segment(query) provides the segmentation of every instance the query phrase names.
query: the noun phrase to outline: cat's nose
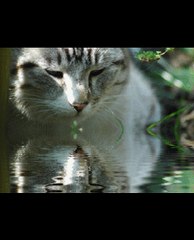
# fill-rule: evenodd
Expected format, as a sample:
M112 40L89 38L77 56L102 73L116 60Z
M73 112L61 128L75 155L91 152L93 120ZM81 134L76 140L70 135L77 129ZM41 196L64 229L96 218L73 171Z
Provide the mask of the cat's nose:
M83 102L85 103L73 103L72 105L76 110L77 112L81 112L88 104L88 102Z

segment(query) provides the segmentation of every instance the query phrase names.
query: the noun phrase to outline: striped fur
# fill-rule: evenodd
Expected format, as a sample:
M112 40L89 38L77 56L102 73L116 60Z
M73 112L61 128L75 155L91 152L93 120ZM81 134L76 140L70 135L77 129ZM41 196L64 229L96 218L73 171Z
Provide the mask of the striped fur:
M128 49L113 48L21 48L21 49L13 48L12 53L10 87L10 113L8 130L10 150L9 154L10 158L11 184L12 189L16 187L18 192L43 192L46 183L46 190L52 189L53 179L57 179L57 186L65 192L85 192L96 189L106 192L140 192L139 188L150 176L160 152L160 146L159 139L146 136L144 129L149 122L156 121L160 118L160 107L154 93L147 80L134 65L129 56ZM74 101L82 104L76 109L73 105ZM75 120L80 123L79 127L71 124ZM75 126L75 130L69 127ZM84 107L81 111L77 111Z
M14 48L12 52L11 78L10 83L10 99L12 104L24 115L30 120L43 121L54 121L70 119L71 120L75 119L79 121L86 119L98 113L113 112L119 108L119 103L124 103L129 100L122 98L131 82L130 75L132 69L128 49L116 48L20 48L22 49ZM130 96L130 92L126 94Z

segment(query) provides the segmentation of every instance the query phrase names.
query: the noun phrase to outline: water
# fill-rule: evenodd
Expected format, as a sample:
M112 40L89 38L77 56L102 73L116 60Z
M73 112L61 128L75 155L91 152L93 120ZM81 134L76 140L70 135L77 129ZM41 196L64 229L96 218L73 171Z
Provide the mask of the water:
M135 128L126 130L118 126L102 132L95 129L77 129L77 132L72 129L68 132L64 129L59 128L59 131L50 128L38 130L23 128L23 133L19 135L18 132L12 134L8 142L9 176L7 181L10 185L9 191L15 193L160 193L183 192L194 192L194 153L190 146L189 148L172 143L157 132L151 136L144 131L140 131ZM188 144L188 141L183 140L184 145ZM191 146L193 141L189 141Z

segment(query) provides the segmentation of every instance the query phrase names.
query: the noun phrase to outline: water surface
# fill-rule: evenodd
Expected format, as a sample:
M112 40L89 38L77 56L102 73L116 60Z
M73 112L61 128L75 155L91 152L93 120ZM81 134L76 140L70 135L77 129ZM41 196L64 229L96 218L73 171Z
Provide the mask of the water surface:
M59 127L58 129L46 128L42 128L38 129L31 126L23 126L15 131L10 130L7 149L8 154L9 165L5 181L10 186L9 191L15 193L160 193L183 192L194 192L194 153L192 149L193 140L184 139L182 143L174 141L177 137L171 133L172 137L164 137L161 133L157 132L150 135L146 131L138 129L137 127L129 128L122 126L117 123L103 129L89 128L73 125L68 129ZM182 146L191 144L189 147Z

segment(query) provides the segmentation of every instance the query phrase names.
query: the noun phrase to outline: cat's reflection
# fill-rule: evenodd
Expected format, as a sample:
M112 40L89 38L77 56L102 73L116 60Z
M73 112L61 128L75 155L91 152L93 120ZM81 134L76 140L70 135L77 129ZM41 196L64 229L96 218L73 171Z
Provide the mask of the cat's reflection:
M151 174L154 169L156 161L160 153L160 143L159 139L150 137L142 131L138 132L134 130L128 134L124 133L121 139L115 138L115 134L106 134L102 135L94 134L88 135L88 138L82 134L75 139L69 136L54 136L44 135L27 139L19 144L12 144L10 148L11 191L20 193L27 192L46 192L51 193L55 192L74 193L89 193L93 192L114 193L130 193L140 192L140 187L148 181Z
M60 175L53 178L53 183L47 185L45 188L47 192L76 192L80 193L89 192L102 192L104 188L104 186L96 182L96 178L94 178L96 170L92 168L97 166L94 164L92 164L93 160L100 160L95 156L91 156L86 152L79 146L77 146L77 147L68 157L64 163L64 167L62 172L58 174L60 174ZM98 166L98 170L97 170L99 178L101 179L101 177L103 170L101 165L96 165ZM105 183L104 180L103 183Z

